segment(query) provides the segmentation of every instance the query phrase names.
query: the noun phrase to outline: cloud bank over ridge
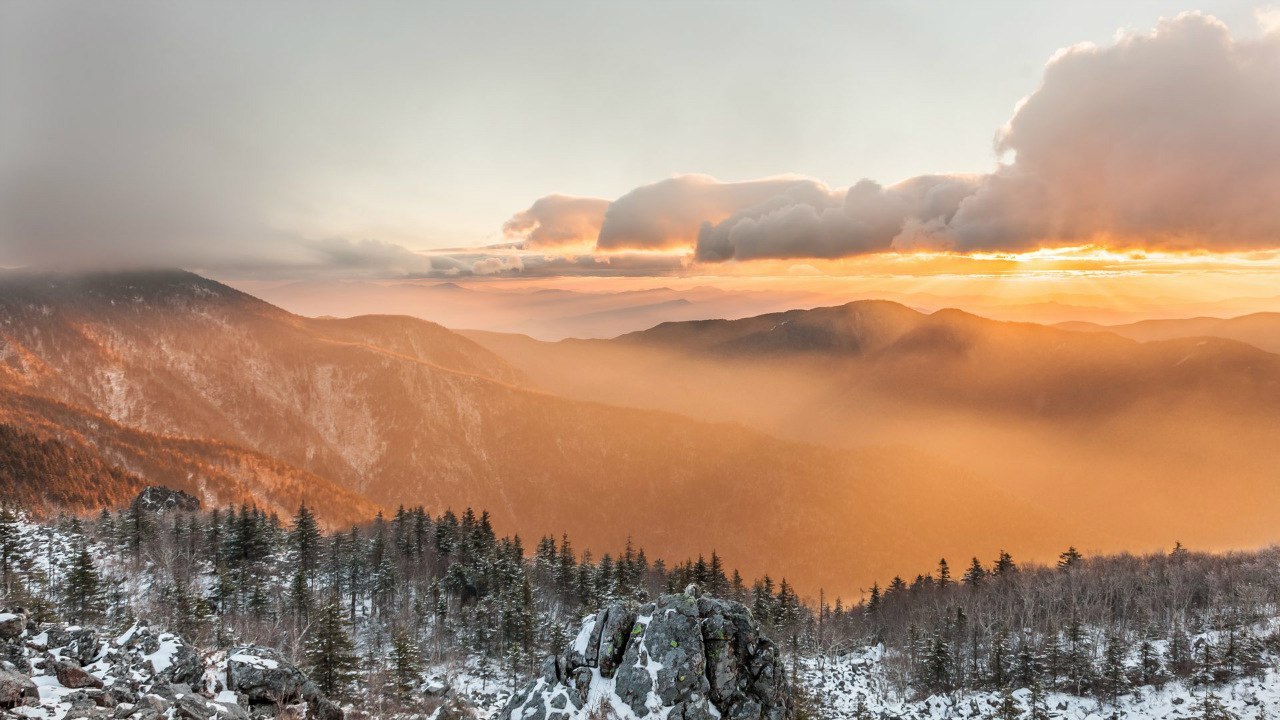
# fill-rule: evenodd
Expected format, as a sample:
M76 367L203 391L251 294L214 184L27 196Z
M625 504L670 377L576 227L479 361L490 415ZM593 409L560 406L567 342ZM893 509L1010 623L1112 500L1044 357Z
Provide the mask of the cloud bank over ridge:
M1041 85L1023 100L996 138L997 167L984 175L921 175L886 187L866 179L841 192L813 180L792 177L726 184L704 175L681 175L638 188L607 204L595 230L597 249L693 249L698 261L842 257L926 248L954 251L1023 251L1049 246L1090 243L1116 248L1243 250L1280 247L1280 114L1280 30L1271 26L1258 38L1235 39L1221 22L1201 14L1189 13L1161 21L1152 32L1123 34L1107 48L1084 43L1061 51L1047 64ZM544 235L558 235L559 216L546 214L537 230ZM592 225L580 222L572 232L579 239L590 238Z

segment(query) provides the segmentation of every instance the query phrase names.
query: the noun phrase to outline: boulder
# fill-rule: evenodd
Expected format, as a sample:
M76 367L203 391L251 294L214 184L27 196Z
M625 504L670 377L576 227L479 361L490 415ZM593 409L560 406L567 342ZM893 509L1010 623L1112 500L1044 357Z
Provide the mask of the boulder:
M305 701L308 707L308 718L323 720L342 720L343 712L337 705L331 702L303 672L272 649L254 646L235 648L227 656L227 688L244 695L251 705L283 705L292 702Z
M26 629L28 624L28 616L24 609L18 608L13 608L0 613L0 640L12 642L18 640Z
M0 709L11 709L25 704L28 699L39 700L38 688L31 679L17 669L13 664L6 662L0 668Z
M226 718L230 720L249 720L249 715L240 705L219 703L208 699L196 693L189 692L177 695L173 706L174 710L173 715L178 720L211 720L215 718Z
M96 659L102 647L102 642L92 629L74 626L69 627L58 625L48 626L47 632L47 647L51 650L57 650L65 659L76 662L82 666L90 664Z
M189 646L184 643L178 645L170 660L170 665L157 675L165 682L183 684L195 687L199 685L204 678L204 665L201 656Z
M65 687L74 689L93 688L99 689L103 688L103 681L73 663L62 661L55 661L52 666L59 683Z
M585 705L589 693L600 695L618 711L641 718L664 717L674 720L788 720L794 716L791 693L776 645L762 634L750 611L740 603L700 595L695 588L685 593L666 595L637 609L618 602L585 619L577 636L563 652L544 663L540 676L514 695L500 716L502 720L576 720L591 712Z

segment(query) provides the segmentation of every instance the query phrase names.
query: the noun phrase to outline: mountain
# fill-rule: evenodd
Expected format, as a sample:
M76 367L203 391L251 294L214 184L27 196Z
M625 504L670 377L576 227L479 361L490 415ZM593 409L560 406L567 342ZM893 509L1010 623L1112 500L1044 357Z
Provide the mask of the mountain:
M1131 339L1145 342L1183 338L1208 337L1231 339L1252 345L1268 352L1280 353L1280 312L1262 312L1227 319L1207 317L1149 320L1120 325L1102 325L1084 322L1059 323L1056 327L1077 332L1107 332Z
M526 334L545 339L572 337L610 338L622 332L644 329L663 321L748 316L790 307L818 305L820 296L814 293L786 290L729 292L715 287L670 288L664 287L617 291L575 290L518 285L513 288L480 280L464 284L423 281L382 282L313 280L293 283L237 282L237 286L279 306L304 315L344 317L367 314L402 314L423 318L453 328L469 328Z
M478 332L468 335L508 359L539 385L551 391L630 405L658 385L681 382L691 373L711 383L711 375L767 369L793 399L813 395L789 385L786 375L804 374L805 384L816 385L828 405L844 400L890 402L901 407L917 405L991 411L1050 419L1094 417L1143 403L1178 402L1208 395L1219 408L1270 413L1280 401L1280 357L1235 341L1216 339L1141 343L1104 334L1087 335L1029 323L997 322L952 309L927 314L887 301L859 301L840 306L769 314L745 319L667 323L608 341L566 341L547 343ZM658 367L669 367L671 372L650 372ZM576 366L574 372L565 372L566 363Z
M467 335L511 362L537 387L560 396L680 414L711 422L735 421L785 439L844 449L904 447L945 459L1002 488L1014 499L1041 506L1053 496L1055 512L1081 525L1078 542L1095 549L1158 548L1171 532L1211 547L1244 546L1273 539L1268 516L1280 510L1280 492L1272 478L1280 453L1272 439L1280 429L1280 357L1237 341L1210 337L1142 343L1107 333L1081 333L1027 323L998 322L955 310L922 313L894 303L872 301L735 320L668 323L610 340L542 342L519 336L477 333Z
M705 423L672 414L559 397L527 386L523 373L472 340L422 320L384 316L316 320L296 316L221 284L182 271L64 277L15 276L0 281L0 392L10 399L12 423L67 441L74 432L130 473L204 497L198 483L172 479L180 458L231 469L275 463L255 489L252 468L225 481L270 500L268 488L284 483L297 498L302 486L331 498L319 508L331 522L401 504L489 509L497 526L529 536L569 531L580 547L621 547L629 534L658 556L676 558L713 550L750 573L786 569L794 582L849 590L891 564L930 565L939 546L959 551L995 528L1044 553L1066 541L1064 526L953 463L900 447L851 450L783 440L731 423ZM904 516L919 524L910 538L890 538L889 529Z
M0 471L0 496L27 508L50 512L54 510L91 511L128 502L146 485L157 484L191 493L209 507L250 503L285 517L292 515L301 502L313 508L330 526L343 527L366 520L381 508L364 497L315 474L295 468L263 454L230 443L201 439L168 437L129 428L100 415L49 399L0 389L0 430L6 435L0 454L5 460Z

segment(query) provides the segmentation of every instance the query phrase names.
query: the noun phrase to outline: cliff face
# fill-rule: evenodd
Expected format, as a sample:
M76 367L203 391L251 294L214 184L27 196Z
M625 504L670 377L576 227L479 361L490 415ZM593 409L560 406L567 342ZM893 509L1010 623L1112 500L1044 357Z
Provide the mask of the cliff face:
M750 612L739 603L687 593L668 595L638 608L618 603L584 619L576 639L559 655L546 659L540 676L514 696L501 715L502 720L571 720L602 711L623 718L656 718L686 720L783 720L792 717L791 693L776 646L762 635Z

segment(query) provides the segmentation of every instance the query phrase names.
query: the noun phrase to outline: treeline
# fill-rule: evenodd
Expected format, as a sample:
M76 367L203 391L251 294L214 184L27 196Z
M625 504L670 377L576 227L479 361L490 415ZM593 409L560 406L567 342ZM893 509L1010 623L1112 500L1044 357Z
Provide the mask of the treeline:
M286 520L250 506L156 515L134 506L87 521L69 517L24 532L12 511L0 511L0 565L6 604L22 604L41 618L125 625L142 616L208 648L250 643L274 646L308 668L326 691L383 715L412 704L428 663L439 666L481 657L489 660L471 668L498 686L512 687L530 677L542 656L561 650L584 615L614 600L643 600L696 583L706 592L743 601L796 665L800 657L828 657L883 643L887 676L907 697L975 690L1031 689L1033 710L1050 690L1092 696L1111 703L1133 688L1177 680L1209 690L1233 679L1263 673L1280 651L1280 637L1271 629L1280 601L1280 550L1224 554L1193 553L1179 546L1169 553L1088 558L1069 548L1054 567L1018 564L1005 552L988 564L975 558L957 573L943 560L935 572L877 585L857 604L803 603L789 583L764 577L749 583L715 554L670 565L633 545L599 556L576 549L570 537L543 537L528 549L520 537L498 537L485 512L429 514L419 506L339 532L324 532L306 506Z
M789 584L765 578L748 586L737 571L727 570L716 553L670 566L633 545L599 556L576 550L570 537L543 537L529 551L520 537L498 537L486 513L446 511L434 517L419 506L340 532L325 532L305 505L287 520L250 506L191 513L171 511L157 515L135 506L88 521L63 516L35 538L20 537L16 515L0 512L0 561L7 604L21 604L40 618L126 626L142 616L207 648L252 643L276 647L307 668L323 689L378 714L413 705L425 666L482 657L490 661L473 668L497 685L514 686L528 679L544 655L562 650L584 615L614 600L643 600L696 583L714 594L736 598L752 606L768 625L798 638L813 619Z
M1280 648L1280 636L1270 626L1280 600L1280 550L1223 554L1195 553L1177 545L1172 552L1140 556L1126 554L1086 559L1072 547L1062 553L1055 567L1019 566L1006 552L987 565L975 557L956 578L944 559L935 572L906 581L895 577L886 587L872 586L867 599L852 607L822 607L810 637L816 647L831 654L854 645L884 643L890 673L902 692L923 695L964 690L1004 691L1028 687L1041 712L1046 690L1093 696L1110 703L1137 686L1161 686L1174 678L1210 691L1216 686L1240 677L1263 674Z

